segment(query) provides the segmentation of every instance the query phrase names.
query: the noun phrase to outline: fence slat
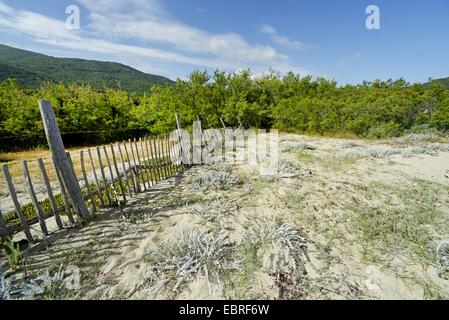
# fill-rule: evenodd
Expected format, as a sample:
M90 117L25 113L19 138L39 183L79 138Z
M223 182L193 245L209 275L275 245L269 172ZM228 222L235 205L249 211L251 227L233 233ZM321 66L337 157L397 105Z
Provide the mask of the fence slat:
M8 234L5 222L4 221L2 212L0 209L0 237L6 237Z
M133 164L134 164L133 175L135 176L136 186L138 190L138 192L142 192L142 188L139 186L141 185L140 180L139 173L135 156L134 149L132 146L132 141L133 140L129 139L129 144L132 156ZM126 147L125 145L125 149L126 151Z
M144 137L143 140L148 158L148 170L149 170L152 182L152 186L156 185L157 181L156 175L155 174L154 167L152 164L152 153L150 153L150 150L148 146L148 141L147 137Z
M168 172L170 177L172 177L173 173L171 164L170 160L171 162L170 152L169 152L167 135L165 134L163 134L164 150L165 150L164 152L166 156L166 163Z
M47 172L45 168L44 162L42 159L38 159L38 164L41 174L42 177L45 184L48 196L52 209L53 215L54 213L55 220L59 228L59 229L63 229L63 224L59 214L58 208L56 204L55 198L52 190L49 178Z
M37 214L42 232L47 236L48 234L48 230L45 222L45 218L43 216L43 212L38 201L31 178L30 174L29 173L28 165L26 160L22 160L21 163L22 169L24 176L25 181L29 192L30 197Z
M105 156L110 175L111 175L111 181L112 181L111 185L114 195L114 197L118 204L119 201L118 198L118 194L115 186L116 184L111 164L107 150L105 145L103 145L103 149Z
M97 145L96 149L98 160L100 167L100 171L103 182L104 188L105 188L105 192L108 202L108 204L112 204L111 195L110 197L109 189L109 185L106 178L102 161L101 153L99 145L98 147Z
M131 173L132 180L133 186L135 193L140 193L141 191L139 183L135 173L135 161L133 152L132 154L132 158L129 156L128 149L126 142L124 140L123 144L124 143L125 152L128 160L129 165L129 169ZM128 141L131 147L131 142L130 138ZM130 161L133 160L132 162ZM134 163L134 167L133 165Z
M122 164L124 172L125 172L127 188L128 189L129 197L132 197L131 187L130 186L130 180L133 187L134 193L137 193L136 190L134 183L134 181L131 173L131 179L129 176L128 171L129 170L131 170L131 164L129 160L129 157L127 157L129 169L127 170L122 151L121 147L119 142L117 142L117 146ZM123 143L126 147L125 142L123 142Z
M54 158L52 158L52 164L56 174L57 179L61 189L61 193L63 198L63 201L66 212L69 219L70 223L74 224L75 223L71 210L71 208L68 195L61 177L59 171L57 170Z
M183 167L186 167L188 162L187 161L187 154L185 148L184 139L183 139L181 122L180 117L178 114L175 114L177 129L181 152L181 156Z
M173 162L173 160L175 157L174 151L173 149L173 145L170 134L168 134L168 147L170 156L170 160L173 170L174 173L176 174L178 170L178 169L177 165Z
M84 152L84 150L81 150L80 153L80 159L82 172L86 187L91 201L92 209L92 214L96 212L96 202L92 192L90 183L89 183L85 167Z
M157 137L152 137L153 146L155 151L156 164L157 172L159 176L159 180L161 181L164 179L162 175L161 167L161 163L159 155L159 151L157 147L156 138Z
M139 140L141 147L142 157L143 163L146 173L149 187L151 187L153 184L152 176L151 174L151 170L149 170L149 167L147 161L145 161L145 154L143 140L140 136Z
M169 174L167 166L167 160L166 155L164 149L164 141L161 136L162 135L158 135L159 139L160 148L162 156L163 168L166 180L169 176Z
M160 175L158 171L156 158L156 154L153 148L152 141L152 137L150 136L148 137L147 138L147 144L149 145L151 156L151 162L152 166L156 181L156 183L160 181Z
M95 182L99 198L101 207L105 208L105 204L103 198L103 194L102 194L100 185L96 171L92 155L90 147L88 150L88 154L91 167Z
M175 151L177 154L177 158L179 158L179 162L178 167L181 172L185 167L185 166L182 160L183 159L182 155L181 140L179 138L179 133L177 139L178 143L176 145Z
M22 212L21 207L18 201L17 196L11 177L8 166L9 165L5 164L3 166L3 171L7 184L9 192L10 195L15 207L18 216L22 226L25 234L27 238L30 243L34 242L33 238L30 232L28 224L25 217Z
M73 174L73 175L75 178L75 180L78 185L80 191L83 198L84 203L86 204L87 211L88 212L84 213L84 218L88 218L90 217L90 213L88 207L87 209L87 204L85 201L84 196L82 193L81 186L80 188L78 177L76 173L74 165L72 160L71 155L68 151L67 153L67 157L69 161L71 170L72 170Z
M118 179L120 189L123 199L124 202L126 202L126 196L122 181L121 176L117 163L115 156L115 153L113 145L112 144L110 145L113 162L114 167L117 175L117 179Z
M134 145L138 162L139 166L139 170L140 170L142 174L141 173L144 189L145 192L147 190L146 183L147 182L145 176L145 169L142 165L141 159L140 156L138 149L138 145L137 140L138 139L134 138Z

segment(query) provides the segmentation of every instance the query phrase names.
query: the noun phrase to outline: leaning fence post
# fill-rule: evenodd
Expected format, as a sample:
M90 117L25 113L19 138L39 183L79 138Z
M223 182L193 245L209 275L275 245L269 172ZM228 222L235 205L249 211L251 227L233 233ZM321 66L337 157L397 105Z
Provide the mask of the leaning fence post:
M5 164L3 166L3 170L4 174L7 184L10 196L13 202L18 216L27 239L30 243L33 243L34 241L33 237L30 231L28 223L23 213L19 202L18 201L16 192L13 183L9 170L8 166L9 165Z
M54 159L56 168L60 175L63 183L68 193L72 199L78 214L83 219L87 219L89 216L89 210L82 194L81 189L75 176L69 160L66 153L53 109L49 101L41 100L38 101L43 123L43 124L47 140Z
M44 215L37 198L31 178L26 160L22 160L21 163L22 169L24 176L25 181L29 192L30 197L36 212L40 225L42 231L44 235L48 236L48 231L45 220Z

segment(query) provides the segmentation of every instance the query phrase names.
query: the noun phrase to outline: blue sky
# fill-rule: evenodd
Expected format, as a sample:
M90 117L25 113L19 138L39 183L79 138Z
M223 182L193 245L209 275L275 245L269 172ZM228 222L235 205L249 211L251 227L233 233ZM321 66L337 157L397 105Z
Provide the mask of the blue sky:
M60 57L73 57L121 62L146 72L164 75L173 79L186 77L194 69L219 69L229 71L251 68L256 75L271 69L283 73L290 70L296 73L318 75L337 80L341 84L402 77L411 82L423 82L430 78L449 77L449 1L445 0L337 0L317 0L311 1L289 0L272 1L250 0L120 0L54 0L40 1L18 0L0 0L0 43ZM380 8L381 30L369 30L365 27L366 7L372 4ZM70 30L65 27L66 7L73 4L80 8L80 30Z

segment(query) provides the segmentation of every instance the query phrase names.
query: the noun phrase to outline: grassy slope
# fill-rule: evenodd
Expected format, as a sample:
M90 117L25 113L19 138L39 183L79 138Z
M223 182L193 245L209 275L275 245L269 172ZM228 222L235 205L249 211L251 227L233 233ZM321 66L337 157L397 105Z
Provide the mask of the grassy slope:
M165 77L144 73L132 68L118 63L66 58L57 58L31 52L14 48L0 44L0 81L10 78L16 78L19 83L28 88L37 88L43 81L47 81L69 83L75 82L89 84L95 88L100 90L106 87L119 87L128 91L141 93L148 90L150 86L156 84L170 83L173 82Z

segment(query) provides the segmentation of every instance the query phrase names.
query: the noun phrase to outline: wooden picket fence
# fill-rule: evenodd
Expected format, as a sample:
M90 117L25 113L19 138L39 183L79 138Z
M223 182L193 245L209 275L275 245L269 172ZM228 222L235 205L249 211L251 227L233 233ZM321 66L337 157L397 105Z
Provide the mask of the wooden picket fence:
M23 232L30 243L36 242L29 228L38 224L43 235L49 236L48 219L54 217L58 229L64 229L63 218L72 224L77 220L87 220L94 216L99 209L111 206L124 206L128 200L140 193L145 192L162 181L171 177L184 170L186 166L179 158L183 153L182 147L183 143L166 134L143 137L101 146L80 150L78 154L65 152L62 143L51 106L47 103L40 107L48 140L53 156L47 159L39 159L31 161L24 160L20 161L22 174L28 191L29 199L27 203L21 204L17 195L15 183L11 175L9 165L3 164L3 174L9 195L14 205L15 210L0 214L0 237L12 236L19 232ZM45 187L46 198L38 200L35 181L36 177L30 174L29 165L37 166L39 173L39 179ZM178 132L181 128L180 118L176 116ZM70 165L65 168L60 161L66 161ZM50 179L50 171L55 175L55 179ZM44 114L50 111L50 117ZM82 198L76 197L80 194Z

